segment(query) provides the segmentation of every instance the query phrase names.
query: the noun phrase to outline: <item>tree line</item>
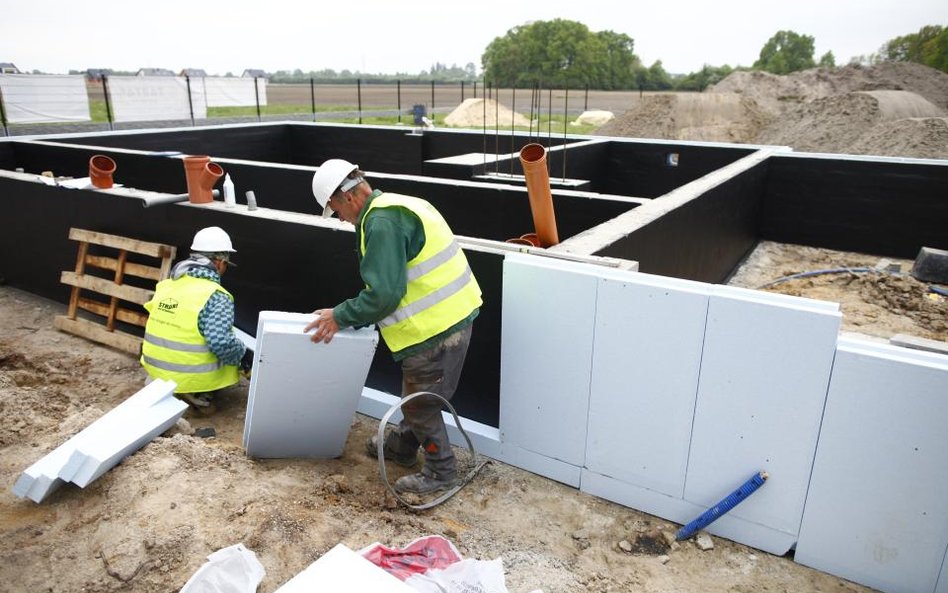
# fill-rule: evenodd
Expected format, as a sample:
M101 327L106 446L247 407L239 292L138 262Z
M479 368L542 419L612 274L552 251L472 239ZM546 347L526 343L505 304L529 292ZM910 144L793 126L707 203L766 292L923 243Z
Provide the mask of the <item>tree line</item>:
M816 67L835 67L835 58L831 51L816 59L814 37L787 30L778 31L761 48L758 59L750 67L705 65L698 71L685 74L673 74L666 71L660 59L646 66L634 52L634 41L629 35L608 31L593 32L583 23L562 19L535 21L514 27L490 42L481 57L481 75L473 62L462 66L437 63L419 73L369 74L356 71L324 69L319 71L283 70L266 74L272 83L291 83L384 84L479 83L501 88L541 86L545 88L587 88L600 90L701 91L723 79L736 70L758 70L781 75ZM928 25L916 32L894 38L884 43L876 53L853 58L850 62L868 65L885 61L916 62L948 73L948 27ZM104 71L111 75L134 73Z
M835 58L831 51L815 59L815 37L787 30L778 31L761 48L758 59L750 67L705 65L698 71L685 74L673 74L666 71L660 59L646 66L634 52L634 40L625 34L608 31L592 32L585 24L563 19L536 21L512 28L489 44L481 57L482 75L472 62L463 67L436 63L429 70L414 74L367 74L345 70L338 72L328 69L314 72L280 71L270 74L271 83L301 83L313 80L319 83L391 83L416 84L474 82L500 87L588 88L601 90L700 91L718 82L736 70L759 70L781 75L816 67L836 67ZM889 40L874 54L854 58L852 62L866 65L886 61L907 61L921 63L948 73L948 28L933 24L913 33Z

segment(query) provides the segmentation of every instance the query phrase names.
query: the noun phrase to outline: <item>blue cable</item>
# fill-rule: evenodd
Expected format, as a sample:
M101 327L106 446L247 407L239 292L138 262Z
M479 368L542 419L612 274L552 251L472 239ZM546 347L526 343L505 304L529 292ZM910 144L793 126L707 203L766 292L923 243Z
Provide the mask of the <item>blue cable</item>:
M768 479L768 474L762 471L757 473L732 493L697 518L680 529L676 535L676 540L683 540L688 538L698 531L709 525L736 506L758 489Z

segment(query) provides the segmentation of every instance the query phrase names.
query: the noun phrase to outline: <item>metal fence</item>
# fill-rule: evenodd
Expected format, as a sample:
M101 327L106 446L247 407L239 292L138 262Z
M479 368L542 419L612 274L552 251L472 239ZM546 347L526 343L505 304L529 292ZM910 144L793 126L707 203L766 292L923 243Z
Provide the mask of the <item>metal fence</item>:
M172 127L287 120L298 121L354 121L361 124L368 118L393 118L400 123L423 125L425 117L450 113L467 99L487 97L514 112L530 116L573 117L589 110L603 110L621 113L633 106L643 95L638 91L600 91L583 88L498 88L477 81L448 83L432 81L425 83L396 81L388 83L365 82L360 80L345 84L310 81L302 84L271 84L261 80L266 92L239 114L230 109L226 115L198 110L190 103L190 115L144 121L118 121L112 110L108 76L98 81L86 81L87 97L94 111L102 111L104 105L105 121L73 121L10 124L4 115L2 94L0 94L0 116L5 136L131 129L150 127ZM197 79L187 79L189 99Z

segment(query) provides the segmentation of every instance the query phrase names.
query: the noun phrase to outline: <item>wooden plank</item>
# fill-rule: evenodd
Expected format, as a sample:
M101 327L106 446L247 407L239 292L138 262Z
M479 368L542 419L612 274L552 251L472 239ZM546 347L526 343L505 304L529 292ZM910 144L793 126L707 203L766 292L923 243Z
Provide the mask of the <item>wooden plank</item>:
M70 319L64 315L54 318L54 325L57 329L110 346L136 356L140 353L142 339L132 335L117 331L110 332L102 326L80 318Z
M162 278L162 271L160 268L132 262L125 262L125 275L129 275L151 280L158 281ZM105 270L114 271L118 268L118 260L112 257L93 255L88 255L85 259L86 265Z
M76 228L70 228L69 238L78 241L84 241L95 244L129 251L157 258L174 257L174 252L169 254L169 246L164 244L142 241L119 236Z
M118 263L115 273L114 282L118 287L124 284L124 278L125 266L128 252L127 250L122 249L119 256ZM109 331L114 330L115 318L118 305L118 298L113 296L110 303L106 326Z
M172 265L176 252L176 248L172 246L166 246L167 248L165 255L163 257L160 269L158 280L163 280L169 278Z
M83 274L85 266L87 253L88 253L88 242L80 242L75 269L75 274ZM73 287L71 291L70 301L68 306L67 315L70 319L75 319L78 300L79 298L79 287Z
M142 305L152 298L154 291L146 289L124 285L116 285L112 281L88 275L78 275L73 272L65 271L61 273L61 282L68 285L93 290L102 294L119 298L123 300Z
M119 321L143 327L146 325L148 314L117 307L115 318ZM103 303L91 299L83 298L79 298L78 307L84 310L107 318L109 307Z

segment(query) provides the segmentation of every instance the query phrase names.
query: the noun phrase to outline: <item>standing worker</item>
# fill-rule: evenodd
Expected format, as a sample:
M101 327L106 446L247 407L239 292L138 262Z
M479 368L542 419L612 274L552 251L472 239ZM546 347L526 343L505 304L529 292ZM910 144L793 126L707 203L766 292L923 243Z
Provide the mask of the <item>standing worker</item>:
M315 328L311 341L328 343L340 328L378 325L383 338L402 370L402 397L421 391L434 392L449 401L456 389L471 338L472 325L482 303L481 290L447 222L429 202L415 197L372 190L358 166L341 159L329 159L314 174L312 189L325 217L336 211L341 219L355 225L360 264L359 271L365 287L358 295L331 308L315 310L318 317L304 328L307 333ZM384 457L408 468L416 464L419 445L423 449L425 461L421 472L400 477L393 485L398 492L424 494L449 489L457 482L457 466L441 413L442 402L432 397L418 397L402 407L403 420L385 436ZM378 453L375 436L367 444L367 452L374 457Z
M231 263L230 256L235 252L229 235L218 226L200 229L194 236L190 257L177 263L171 271L171 277L158 283L153 298L144 306L149 313L142 349L141 363L151 377L176 381L176 395L196 408L210 407L213 392L239 382L238 367L249 370L249 352L233 331L235 312L233 296L220 285L221 277Z

